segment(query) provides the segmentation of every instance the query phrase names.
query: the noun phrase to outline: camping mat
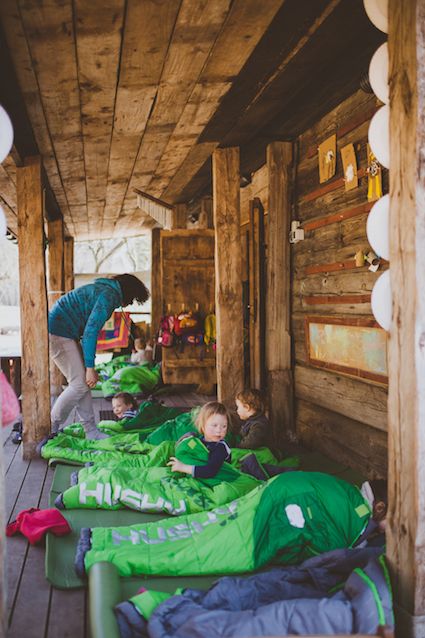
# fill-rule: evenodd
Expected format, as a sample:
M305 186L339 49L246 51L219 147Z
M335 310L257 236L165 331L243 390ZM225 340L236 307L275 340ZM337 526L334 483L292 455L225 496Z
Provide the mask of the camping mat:
M163 518L164 514L143 513L127 509L122 509L114 511L100 510L75 509L61 511L73 530L68 536L58 537L51 534L47 534L46 547L46 577L53 586L63 589L83 587L86 583L76 576L74 568L74 558L80 531L82 527L122 526L152 521ZM360 473L319 453L302 451L299 455L300 459L300 470L325 472L360 486L365 479ZM55 474L52 485L49 505L54 506L54 502L57 495L65 490L70 484L70 474L76 468L61 463L56 465ZM177 587L176 579L172 579L173 586Z
M89 609L91 634L92 638L120 638L118 626L113 609L115 605L135 595L141 586L153 590L173 593L177 587L189 588L206 589L218 578L213 576L183 577L167 577L125 578L119 577L118 571L113 564L106 562L95 563L90 569L88 578L89 584Z
M60 510L70 525L72 530L69 535L58 537L48 533L46 540L45 571L47 580L55 587L62 589L85 587L86 583L76 575L74 568L74 560L81 527L104 527L136 524L164 518L164 514L143 513L128 509L112 511L102 510L76 509L72 510ZM50 496L50 506L53 507L57 495L65 490L70 484L70 475L76 468L68 465L57 464L55 470Z

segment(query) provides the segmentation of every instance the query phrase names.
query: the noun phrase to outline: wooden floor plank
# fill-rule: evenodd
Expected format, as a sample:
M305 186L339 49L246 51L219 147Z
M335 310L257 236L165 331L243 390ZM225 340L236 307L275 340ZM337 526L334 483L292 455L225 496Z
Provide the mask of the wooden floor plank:
M23 486L24 480L30 464L30 461L22 459L21 450L15 455L6 475L6 483L7 485L5 503L5 519L8 523L14 509L21 490Z
M87 635L86 630L86 590L82 589L74 590L61 590L52 588L52 592L49 618L46 638L83 638Z

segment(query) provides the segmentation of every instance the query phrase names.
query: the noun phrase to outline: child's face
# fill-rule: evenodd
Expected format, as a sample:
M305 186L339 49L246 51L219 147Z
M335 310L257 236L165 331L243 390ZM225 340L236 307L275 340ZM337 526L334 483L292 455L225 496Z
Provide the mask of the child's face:
M241 420L246 420L255 413L255 409L254 411L249 405L243 403L238 399L236 399L236 410L238 415Z
M203 433L205 441L210 442L217 442L223 439L227 432L228 425L226 416L218 414L212 414L206 421L204 428L204 433Z
M131 409L132 405L125 403L124 399L120 397L116 398L112 398L112 408L114 413L118 418L119 419L123 418L123 416L126 410Z

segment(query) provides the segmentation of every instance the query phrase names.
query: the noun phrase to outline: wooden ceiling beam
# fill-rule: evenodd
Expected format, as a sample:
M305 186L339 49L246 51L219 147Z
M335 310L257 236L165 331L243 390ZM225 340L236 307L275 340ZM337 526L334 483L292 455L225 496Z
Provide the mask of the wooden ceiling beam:
M0 24L0 67L2 71L2 80L0 84L0 102L7 112L12 122L14 133L14 141L12 153L15 164L22 166L26 157L41 155L40 153L26 109L25 104L14 69L12 60L2 26ZM45 215L48 220L62 219L62 214L44 169L42 173L43 184L45 191ZM8 193L6 197L9 208L16 213L16 183L7 187L3 178L2 183L2 194L6 188ZM12 197L12 190L15 191L14 197Z

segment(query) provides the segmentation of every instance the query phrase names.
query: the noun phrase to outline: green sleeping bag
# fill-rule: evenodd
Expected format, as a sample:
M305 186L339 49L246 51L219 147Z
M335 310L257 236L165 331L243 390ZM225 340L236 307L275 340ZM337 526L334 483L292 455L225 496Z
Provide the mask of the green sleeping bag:
M127 392L131 394L136 394L140 392L149 392L159 383L161 375L159 364L144 363L137 366L129 366L121 368L114 373L111 378L102 383L102 390L105 396L112 396L119 392Z
M171 471L170 467L151 467L142 469L121 463L114 466L97 465L85 468L78 472L78 482L60 495L55 505L62 508L118 509L125 507L145 512L162 512L173 515L208 510L242 496L259 485L259 481L249 475L240 472L228 463L224 463L217 474L213 478L203 479L196 479L186 474ZM198 437L189 436L178 443L175 448L175 455L181 462L193 465L206 465L209 457L208 449Z
M370 508L357 487L327 474L300 472L290 472L275 477L235 501L206 512L164 519L157 522L114 528L96 528L82 530L76 558L76 568L80 575L98 561L110 561L116 566L122 577L144 574L177 575L231 574L255 570L271 562L282 564L296 564L314 554L351 546L361 534L371 515Z

